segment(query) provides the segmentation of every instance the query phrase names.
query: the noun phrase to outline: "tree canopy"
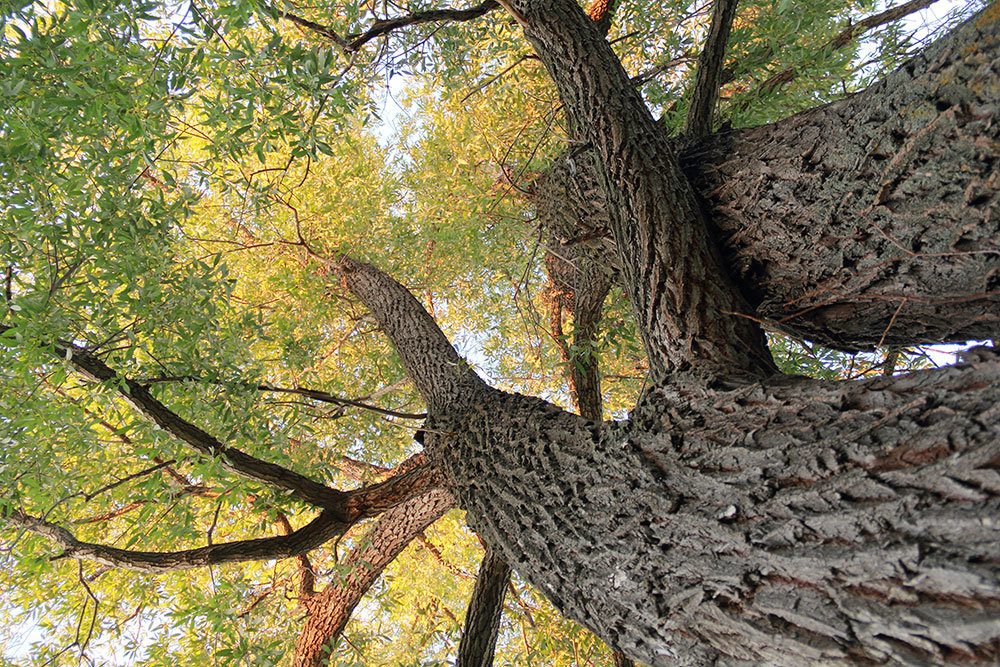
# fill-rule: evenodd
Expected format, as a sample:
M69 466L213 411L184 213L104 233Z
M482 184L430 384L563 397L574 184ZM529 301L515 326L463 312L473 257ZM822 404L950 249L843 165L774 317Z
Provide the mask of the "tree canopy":
M596 420L625 418L659 367L645 349L614 261L600 247L570 243L546 211L570 209L556 197L555 174L587 169L587 146L508 2L452 7L424 2L103 2L19 2L0 9L0 375L1 656L18 664L291 664L296 640L338 627L329 664L447 664L457 656L463 616L485 551L420 451L436 407L356 294L365 261L407 287L455 345L434 353L460 377L467 363L492 387L538 397ZM885 5L875 0L743 0L723 19L712 14L726 2L598 2L588 8L665 134L689 137L770 123L861 91L982 8L981 3L954 4L931 26L912 20L931 0ZM502 664L610 664L611 652L599 639L557 612L541 592L516 576L509 584L495 655ZM925 351L891 338L892 323L876 341L813 340L768 332L773 361L782 371L830 379L857 379L934 365ZM593 266L597 307L581 305L581 283L560 282L560 263ZM714 96L702 100L709 57L715 57ZM307 617L327 619L330 628L309 630ZM400 286L373 279L384 295ZM595 222L593 239L610 236Z

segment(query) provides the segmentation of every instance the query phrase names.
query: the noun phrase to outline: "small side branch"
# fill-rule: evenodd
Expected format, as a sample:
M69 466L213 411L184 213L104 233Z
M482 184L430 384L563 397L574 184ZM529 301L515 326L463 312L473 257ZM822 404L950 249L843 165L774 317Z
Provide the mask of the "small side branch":
M496 0L486 0L480 4L468 9L445 9L421 11L385 20L377 20L364 32L343 37L331 28L287 12L281 12L282 18L332 41L342 47L348 53L356 52L369 41L403 27L438 22L458 22L476 19L500 7Z
M482 561L472 596L470 600L457 659L456 667L491 667L493 660L505 595L512 570L498 553L491 549L487 549Z
M333 513L324 510L309 524L286 535L216 544L194 549L174 552L133 551L80 541L68 530L58 525L15 509L0 510L0 521L47 538L65 550L55 558L72 558L89 560L113 567L152 573L170 572L226 563L286 558L301 555L344 533L351 524L338 519Z
M342 407L353 407L403 419L426 419L426 413L410 413L384 408L367 403L360 399L349 399L338 396L325 391L301 387L280 387L265 383L255 384L250 382L238 381L238 385L264 392L292 394L319 402L326 403ZM142 384L156 384L174 382L207 382L213 384L225 384L224 381L209 380L195 375L178 375L157 377L141 380Z
M725 53L737 5L739 0L715 0L710 28L698 64L691 105L688 113L685 131L689 136L698 137L711 133L713 120L722 74Z

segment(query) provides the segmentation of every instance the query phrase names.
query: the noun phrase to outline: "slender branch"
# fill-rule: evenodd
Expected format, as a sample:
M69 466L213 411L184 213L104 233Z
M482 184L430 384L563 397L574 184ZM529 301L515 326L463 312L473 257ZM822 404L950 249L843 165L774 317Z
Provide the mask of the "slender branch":
M113 567L153 573L176 571L225 563L286 558L303 554L344 533L351 524L336 517L332 512L325 510L307 525L287 535L223 543L183 551L165 552L133 551L80 541L68 530L56 524L11 508L0 509L0 521L45 537L62 547L64 551L53 559L65 557L90 560Z
M692 137L704 136L711 133L722 73L726 49L737 5L739 0L715 0L711 23L702 52L699 58L691 105L687 117L685 132Z
M493 660L505 595L512 569L501 557L498 552L488 549L484 555L466 615L465 623L458 653L456 667L491 667Z
M939 0L911 0L911 1L866 18L845 28L826 44L822 47L821 51L832 51L840 49L852 42L863 33L902 18L925 8ZM771 76L761 84L760 91L770 93L790 82L796 77L797 73L794 68L787 68Z
M349 53L357 51L365 44L373 39L404 27L436 22L456 22L476 19L500 7L496 0L487 0L469 9L443 9L422 11L384 20L377 20L363 33L352 34L342 37L331 28L287 12L282 12L281 16L301 27L316 33L336 43Z
M204 456L218 458L226 469L241 476L289 491L294 497L336 513L342 520L350 519L345 513L346 494L279 465L264 461L224 444L214 437L169 409L152 395L146 387L116 371L86 349L69 341L58 341L51 346L56 355L66 360L78 371L97 382L105 382L115 387L120 395L147 419ZM0 325L0 333L9 330L8 326Z
M359 399L349 399L338 396L325 391L299 387L290 388L273 386L267 383L254 384L250 382L238 381L238 385L264 392L294 394L314 400L339 406L348 406L362 409L393 417L408 419L426 419L426 413L409 413L384 408L366 403ZM190 381L203 382L219 385L228 384L222 380L211 380L195 375L181 375L177 376L163 376L140 380L145 385L161 383Z

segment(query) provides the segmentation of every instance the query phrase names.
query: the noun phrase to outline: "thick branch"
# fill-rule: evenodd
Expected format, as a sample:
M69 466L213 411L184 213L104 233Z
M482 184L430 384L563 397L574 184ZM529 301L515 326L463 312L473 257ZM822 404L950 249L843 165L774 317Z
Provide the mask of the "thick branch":
M462 435L432 445L448 445L440 462L471 527L568 616L584 623L612 645L648 665L713 664L729 661L792 665L824 662L935 663L964 660L997 661L1000 643L1000 578L997 574L1000 546L1000 366L991 350L979 350L969 365L860 382L833 382L781 377L729 391L714 390L701 379L681 375L647 393L628 424L595 424L530 398L501 394L448 429Z
M770 373L774 370L761 332L753 322L738 315L749 310L722 270L708 237L697 202L668 145L611 48L579 7L570 0L518 0L514 5L529 21L525 33L555 82L573 124L595 148L599 178L609 198L610 227L618 243L625 280L653 373L662 374L697 365L716 372Z
M322 260L338 272L345 287L368 308L392 343L409 375L432 413L448 410L460 410L475 403L477 395L489 388L458 354L433 319L405 287L373 266L346 258L334 260Z
M878 344L907 345L1000 337L1000 218L993 213L1000 203L996 165L1000 164L1000 89L995 85L1000 73L1000 39L988 14L973 19L867 91L767 126L736 131L679 144L681 165L705 204L728 269L759 312L777 328L800 337L843 349L868 349ZM548 178L538 180L538 215L549 224L576 227L584 236L609 225L608 197L598 177L593 151L584 151L556 164ZM618 263L613 242L598 236L590 245L600 264Z
M739 0L715 0L710 27L697 65L695 82L687 118L685 131L688 136L700 137L711 133L722 73L727 44L737 6Z
M332 645L342 632L356 606L387 565L398 556L406 546L426 528L455 505L449 493L437 490L413 499L383 515L369 533L340 565L352 567L343 581L331 584L318 593L301 601L308 615L296 645L293 661L294 667L320 667L328 659Z
M511 568L498 553L491 549L487 549L484 555L469 604L457 657L456 667L491 667L493 660L506 591L510 580Z
M14 509L0 510L0 519L8 524L47 537L65 550L58 556L89 560L113 567L153 573L170 572L226 563L286 558L301 555L344 533L350 524L339 519L327 509L307 525L287 535L217 544L176 552L157 552L133 551L80 541L65 528Z
M331 28L284 11L281 16L299 26L314 32L338 44L347 52L353 52L358 50L369 41L403 27L436 22L453 22L474 20L501 6L494 0L487 0L474 7L462 10L454 9L426 10L384 20L376 20L365 32L342 37Z

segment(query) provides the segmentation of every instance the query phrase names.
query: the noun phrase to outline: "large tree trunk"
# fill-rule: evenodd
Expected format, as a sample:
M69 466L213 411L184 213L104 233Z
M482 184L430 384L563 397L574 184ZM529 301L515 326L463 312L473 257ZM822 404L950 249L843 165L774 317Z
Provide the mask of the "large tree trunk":
M631 656L650 664L705 664L722 657L796 666L806 661L1000 660L1000 583L996 574L1000 550L1000 362L989 362L860 383L833 383L791 377L722 391L696 379L678 377L648 393L628 424L594 423L528 397L493 392L463 419L435 421L432 449L472 527L564 612Z
M977 17L871 88L845 99L766 126L676 143L681 165L703 201L727 267L759 314L789 333L842 349L865 349L880 344L916 344L1000 337L1000 123L995 122L1000 112L1000 31L996 30L995 11ZM610 227L607 198L597 175L593 148L563 158L538 188L539 217L566 238L589 237ZM605 264L614 257L611 239L593 241L603 248Z
M734 660L793 665L858 661L917 663L928 660L1000 660L1000 362L987 350L959 367L859 382L828 382L773 374L762 337L721 265L689 183L608 45L573 0L510 0L503 3L516 17L555 81L572 122L593 148L597 181L607 194L608 221L651 368L651 385L626 423L598 422L562 410L542 400L493 390L466 369L418 303L373 268L346 262L339 266L349 287L365 301L395 344L431 409L424 435L427 452L477 533L564 612L631 656L648 664L712 664ZM890 208L900 180L879 185L876 206ZM448 361L426 362L428 350ZM968 229L990 224L980 215ZM964 204L975 212L975 197Z

